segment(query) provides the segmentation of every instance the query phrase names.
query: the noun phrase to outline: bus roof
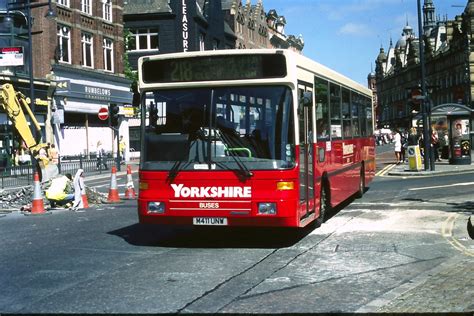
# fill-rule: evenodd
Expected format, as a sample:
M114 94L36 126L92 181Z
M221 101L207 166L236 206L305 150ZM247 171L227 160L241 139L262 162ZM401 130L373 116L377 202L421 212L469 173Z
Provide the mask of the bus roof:
M143 63L148 61L194 57L217 56L245 55L268 54L282 54L287 56L287 60L292 61L296 66L298 68L315 76L317 76L357 91L368 96L372 96L372 91L366 87L343 75L307 57L287 49L228 49L226 50L216 50L196 51L161 54L140 57L138 61L139 77L139 86L140 90L146 87L150 87L150 84L144 83L141 76L141 71Z

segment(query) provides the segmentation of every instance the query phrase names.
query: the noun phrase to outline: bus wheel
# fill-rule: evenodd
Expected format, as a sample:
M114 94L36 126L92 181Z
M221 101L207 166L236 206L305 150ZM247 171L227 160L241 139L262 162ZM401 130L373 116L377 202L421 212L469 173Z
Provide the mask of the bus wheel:
M318 218L316 219L316 223L319 227L325 220L326 214L328 213L330 208L329 199L328 193L326 185L322 184L321 186L320 201L320 207L319 205L320 214Z
M362 168L360 173L359 188L355 195L356 198L361 198L363 195L365 191L365 173L363 168Z

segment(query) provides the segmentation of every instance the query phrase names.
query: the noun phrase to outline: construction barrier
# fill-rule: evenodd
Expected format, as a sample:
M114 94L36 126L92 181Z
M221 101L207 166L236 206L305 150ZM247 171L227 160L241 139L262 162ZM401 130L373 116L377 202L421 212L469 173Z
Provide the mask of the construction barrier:
M117 203L121 202L120 199L118 190L117 185L116 173L117 171L115 166L112 166L111 171L111 179L107 202L110 203Z
M125 199L136 199L136 193L134 189L134 186L132 176L131 166L129 165L127 165L127 180L125 194Z

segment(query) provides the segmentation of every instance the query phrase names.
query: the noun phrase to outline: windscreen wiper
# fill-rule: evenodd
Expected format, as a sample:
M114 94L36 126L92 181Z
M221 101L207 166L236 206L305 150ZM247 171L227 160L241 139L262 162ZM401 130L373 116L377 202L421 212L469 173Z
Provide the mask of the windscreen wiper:
M240 168L240 173L238 173L244 177L244 180L253 176L253 174L246 166L235 152L231 150L226 150ZM223 132L220 128L216 127L217 131L216 133L217 135L226 146L230 145L230 141L229 139Z
M175 162L170 170L168 174L167 180L172 183L180 171L187 167L190 163L191 162L186 162L181 169L181 163L182 165L183 161L175 161Z

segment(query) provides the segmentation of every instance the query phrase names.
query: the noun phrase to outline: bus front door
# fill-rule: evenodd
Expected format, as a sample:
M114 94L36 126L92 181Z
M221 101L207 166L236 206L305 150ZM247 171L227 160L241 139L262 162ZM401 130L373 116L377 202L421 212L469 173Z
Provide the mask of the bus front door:
M313 169L314 165L313 158L314 158L313 151L314 132L313 131L313 98L312 94L305 94L306 96L310 96L310 98L304 98L304 92L312 92L312 86L309 86L300 84L298 89L299 93L299 106L298 110L299 132L300 151L299 158L299 175L300 185L299 184L300 199L299 208L300 222L309 216L309 215L314 214L315 207L314 200L314 180Z

